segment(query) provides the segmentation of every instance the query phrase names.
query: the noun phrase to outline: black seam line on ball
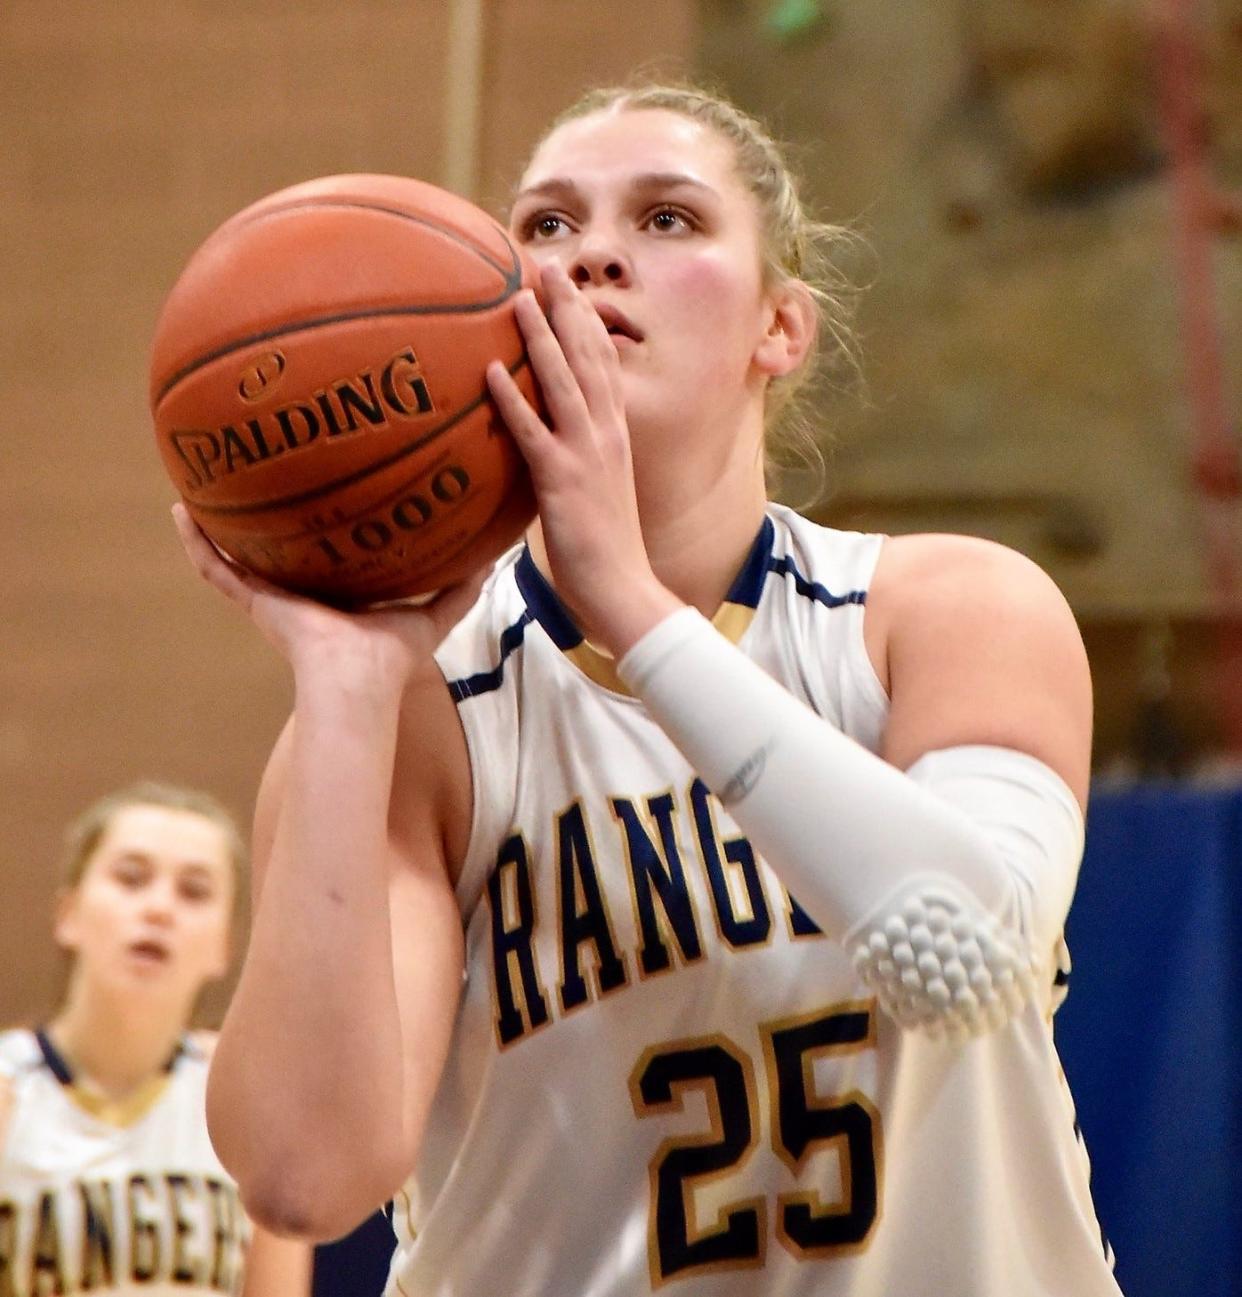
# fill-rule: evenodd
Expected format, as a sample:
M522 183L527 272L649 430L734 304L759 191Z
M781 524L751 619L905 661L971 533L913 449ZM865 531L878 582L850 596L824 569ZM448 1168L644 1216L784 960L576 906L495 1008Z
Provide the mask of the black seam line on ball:
M209 363L248 347L292 334L358 319L370 318L474 314L493 309L508 300L521 287L522 271L520 259L506 235L506 241L513 259L511 268L507 270L483 254L471 244L459 239L454 239L475 253L504 277L504 289L499 296L483 301L444 306L401 306L378 308L370 307L318 317L245 336L213 349L180 368L161 385L153 400L157 407L171 389L187 377ZM438 226L406 216L415 223L426 224L442 233L449 233Z
M342 478L335 478L332 482L295 494L242 504L216 505L189 500L195 511L216 516L236 516L259 513L273 508L285 508L313 501L389 468L419 450L451 428L482 405L489 397L486 390L443 423L430 430L421 437L381 460ZM530 363L526 351L508 369L513 376Z
M511 265L508 269L485 249L449 226L426 217L419 216L399 208L393 208L384 203L355 198L343 199L326 198L322 201L299 200L271 207L247 217L240 225L251 224L290 212L329 209L350 209L374 211L432 229L472 252L508 280L519 260L507 232L496 222L495 231L502 236L510 254Z

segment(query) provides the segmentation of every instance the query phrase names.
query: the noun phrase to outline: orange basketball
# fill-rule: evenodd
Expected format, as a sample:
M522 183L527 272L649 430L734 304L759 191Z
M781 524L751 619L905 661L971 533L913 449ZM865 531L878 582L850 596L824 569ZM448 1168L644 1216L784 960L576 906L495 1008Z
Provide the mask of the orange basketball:
M471 574L515 541L534 514L534 499L524 461L487 395L485 366L502 359L529 398L538 394L512 308L517 290L534 283L534 269L496 221L465 199L415 179L361 174L318 179L273 193L227 220L195 251L169 294L156 326L150 368L150 403L163 462L198 526L237 563L282 586L342 606L356 606L434 591Z

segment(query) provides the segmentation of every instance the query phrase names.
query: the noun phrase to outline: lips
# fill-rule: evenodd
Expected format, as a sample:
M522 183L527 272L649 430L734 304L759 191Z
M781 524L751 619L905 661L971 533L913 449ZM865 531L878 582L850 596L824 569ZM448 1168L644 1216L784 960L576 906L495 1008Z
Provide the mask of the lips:
M129 944L128 948L129 953L142 959L160 963L167 962L171 957L171 952L167 945L154 939L141 939Z
M595 310L611 336L622 336L636 342L642 342L644 334L620 309L608 303L595 303Z

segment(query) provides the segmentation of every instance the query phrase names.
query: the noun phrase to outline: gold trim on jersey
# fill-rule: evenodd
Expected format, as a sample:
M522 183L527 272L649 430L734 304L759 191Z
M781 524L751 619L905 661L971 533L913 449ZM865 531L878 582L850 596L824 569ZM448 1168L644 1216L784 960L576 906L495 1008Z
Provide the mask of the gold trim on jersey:
M790 941L799 942L814 938L823 938L827 935L816 924L814 930L798 932L795 927L795 905L809 922L815 923L786 888L781 887L781 893L784 898L783 912L786 931Z
M617 674L615 659L605 651L584 638L579 644L561 651L580 671L595 683L613 692L627 696L634 696ZM730 642L736 645L752 623L756 608L726 601L721 604L711 619L713 626Z
M815 1058L834 1057L877 1047L876 1000L845 1001L829 1007L763 1022L759 1026L770 1108L769 1120L772 1149L794 1176L800 1178L811 1158L830 1151L836 1154L841 1192L835 1201L825 1203L818 1188L810 1187L778 1194L775 1228L778 1241L795 1258L854 1255L867 1249L883 1213L884 1145L881 1114L869 1096L856 1088L827 1095L816 1093L814 1070ZM808 1245L792 1237L787 1227L788 1207L804 1206L812 1218L844 1218L856 1211L854 1173L849 1137L845 1131L812 1137L797 1156L782 1137L781 1110L782 1083L777 1060L776 1035L848 1014L866 1014L866 1033L854 1039L810 1044L798 1050L801 1093L798 1106L804 1118L849 1109L862 1110L869 1122L875 1197L874 1212L864 1235L856 1241L834 1241Z
M549 996L542 979L534 944L539 927L539 894L532 877L530 848L524 833L514 832L502 843L497 854L497 862L483 889L489 915L489 940L493 943L492 976L489 982L492 1010L493 1033L498 1050L502 1051L557 1021L556 1015L549 1007ZM515 947L504 950L503 965L497 964L494 953L498 927L501 937L508 939L525 933L521 944L528 961L534 993L530 996L523 966L523 950ZM507 1040L501 1031L505 1012L501 1002L500 983L502 978L522 1028ZM531 910L529 926L521 923L517 870L524 872ZM517 915L518 923L513 927L505 926L509 915ZM543 1015L541 1021L536 1021L535 1005Z
M60 1178L36 1169L34 1182L17 1183L0 1201L0 1293L7 1297L36 1297L40 1294L135 1293L144 1285L157 1285L161 1292L177 1288L236 1294L251 1232L233 1184L200 1171L150 1167L144 1171L125 1170L114 1176Z
M562 1019L627 987L631 980L626 952L617 939L617 928L612 917L604 878L596 862L599 858L590 822L581 798L575 798L553 817L556 842L556 894L560 937L558 941L559 967L557 998ZM572 943L575 978L582 983L586 995L572 1004L565 1003L569 971L567 960L566 922L587 920L597 909L603 928L595 933L585 933ZM594 954L587 968L582 964L582 946L593 946ZM613 961L615 981L610 985L604 985ZM581 825L581 842L574 837L574 825ZM572 895L567 895L565 885L567 868ZM587 895L588 872L595 900Z
M677 839L676 813L680 809L673 784L659 792L644 797L611 795L607 798L617 827L626 861L625 877L628 887L636 940L635 963L640 980L661 976L696 963L705 955L696 898ZM663 968L647 970L644 961L648 949L639 894L638 874L642 867L634 861L633 844L619 805L623 803L633 809L639 827L659 862L670 887L675 885L673 868L654 804L668 797L671 835L696 950L693 954L686 950L677 927L658 888L650 881L645 885L652 904L652 913L658 947L663 950L668 961Z
M98 1120L115 1127L124 1128L134 1124L148 1113L163 1096L172 1078L170 1073L163 1072L143 1082L126 1096L116 1098L88 1088L75 1081L63 1086L64 1092L77 1107Z
M713 1225L705 1229L696 1217L695 1190L737 1173L747 1163L760 1142L759 1126L753 1116L759 1112L754 1065L746 1052L722 1032L650 1046L639 1057L628 1078L632 1106L637 1117L684 1113L687 1092L701 1093L708 1115L711 1131L669 1136L662 1140L648 1164L649 1198L647 1243L649 1275L654 1290L684 1278L764 1267L767 1253L767 1205L765 1195L756 1195L719 1205ZM693 1264L670 1274L664 1272L660 1251L658 1203L662 1189L660 1173L668 1155L682 1151L721 1145L726 1133L718 1086L710 1075L691 1075L672 1082L669 1100L648 1102L642 1090L643 1075L657 1058L715 1045L740 1067L750 1125L750 1140L727 1164L716 1169L683 1176L679 1185L681 1216L685 1226L685 1244L692 1245L726 1231L735 1217L753 1211L757 1227L755 1253Z
M746 835L739 832L725 839L717 817L722 808L718 800L697 775L686 787L685 802L694 830L696 848L718 936L723 944L733 951L764 949L773 943L777 926L764 884L760 857ZM766 920L766 934L759 939L735 941L726 931L726 918L713 879L713 872L718 875L729 912L728 923L736 930L749 924L760 925ZM696 791L701 788L699 796L716 861L715 869L708 861L708 842L704 837L696 803ZM747 912L739 917L739 907ZM740 852L745 860L736 859Z

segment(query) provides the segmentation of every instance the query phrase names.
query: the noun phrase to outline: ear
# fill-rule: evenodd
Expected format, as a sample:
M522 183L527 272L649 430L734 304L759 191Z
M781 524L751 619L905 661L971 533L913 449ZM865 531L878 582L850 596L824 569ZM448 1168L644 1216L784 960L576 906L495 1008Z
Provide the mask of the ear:
M79 942L77 919L77 889L66 887L58 890L54 901L53 920L53 936L56 944L69 954L77 950Z
M780 283L769 295L770 320L754 354L754 362L759 371L770 378L780 378L797 370L807 357L815 343L818 325L818 314L810 289L801 280L791 279Z

